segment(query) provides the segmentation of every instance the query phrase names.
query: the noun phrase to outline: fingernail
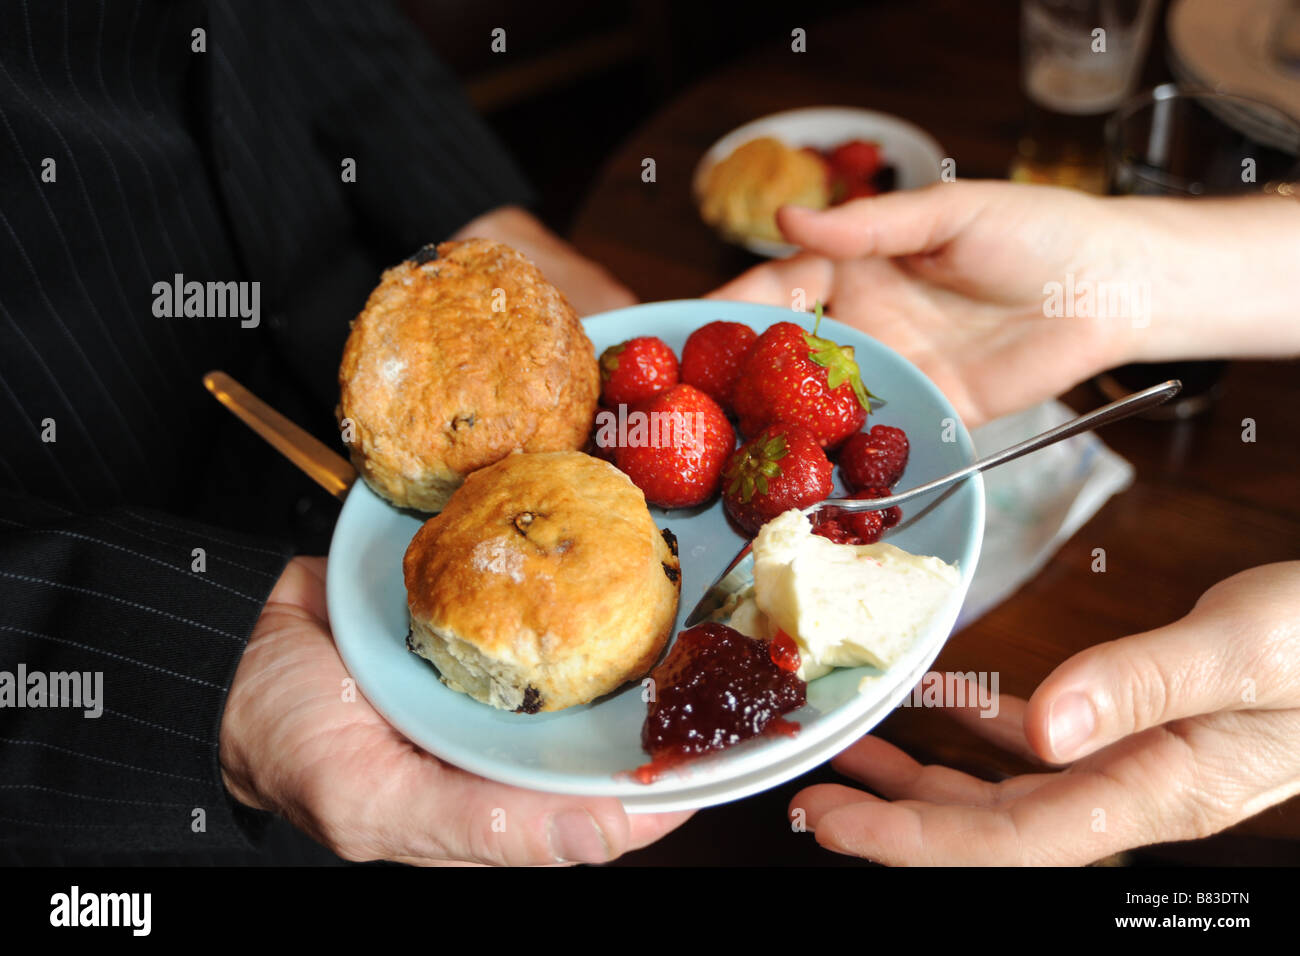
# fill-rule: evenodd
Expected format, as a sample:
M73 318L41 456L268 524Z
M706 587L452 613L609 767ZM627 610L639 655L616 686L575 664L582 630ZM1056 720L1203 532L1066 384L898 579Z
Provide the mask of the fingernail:
M1095 729L1096 721L1094 710L1087 696L1078 692L1069 692L1055 700L1049 709L1048 733L1050 746L1057 759L1064 761L1072 758L1088 740Z
M603 833L590 813L584 810L566 810L552 816L548 823L548 837L551 850L556 859L563 862L600 863L609 861L611 854Z

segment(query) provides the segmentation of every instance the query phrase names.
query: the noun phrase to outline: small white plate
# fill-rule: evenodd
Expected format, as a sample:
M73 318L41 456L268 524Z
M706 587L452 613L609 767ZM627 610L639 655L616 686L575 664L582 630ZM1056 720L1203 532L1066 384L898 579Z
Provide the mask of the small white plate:
M414 742L451 763L491 779L536 790L620 797L631 812L702 807L725 802L780 784L833 756L882 719L925 671L950 634L977 562L984 523L983 481L978 477L904 507L904 520L886 539L913 553L935 555L960 567L961 586L904 658L883 674L870 667L838 670L808 684L808 705L789 715L802 729L793 737L763 737L688 764L650 784L638 783L626 773L649 759L639 745L646 709L639 684L631 684L590 704L553 713L522 715L496 710L442 686L433 667L405 648L408 618L401 560L421 518L391 507L360 482L350 492L333 535L327 585L330 618L338 648L357 685L381 714ZM936 387L905 359L856 330L824 318L822 334L854 348L868 387L887 401L871 419L904 428L912 449L904 483L911 486L950 472L974 460L973 447L954 410ZM715 319L744 322L759 332L777 321L809 322L812 317L773 307L731 302L679 301L643 305L591 317L583 323L597 351L637 335L657 335L678 353L690 332ZM651 509L657 523L677 534L683 573L679 625L743 543L716 502L706 507L679 511ZM957 423L954 441L942 441L947 418ZM859 684L865 675L881 677L860 693Z
M847 141L858 139L880 143L883 161L895 167L897 189L919 188L939 180L944 152L938 143L926 132L908 121L885 113L850 107L817 107L792 110L769 115L750 122L730 132L710 147L697 165L693 178L693 190L698 203L705 175L712 166L728 156L743 143L765 136L774 137L793 147L810 146L826 150ZM739 243L756 254L774 258L788 256L798 251L797 247L782 242L758 238L746 238Z

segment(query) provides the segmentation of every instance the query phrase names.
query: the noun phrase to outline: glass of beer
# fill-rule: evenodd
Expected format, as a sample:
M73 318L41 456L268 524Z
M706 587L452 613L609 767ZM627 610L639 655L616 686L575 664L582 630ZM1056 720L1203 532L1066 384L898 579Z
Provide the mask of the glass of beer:
M1021 0L1021 83L1027 99L1026 125L1009 175L1012 180L1070 186L1097 193L1105 192L1103 129L1106 116L1133 94L1146 54L1157 4L1156 0Z
M1170 82L1128 101L1105 124L1108 192L1117 195L1158 195L1188 197L1237 195L1262 191L1296 195L1300 172L1300 124L1276 108L1243 97L1183 87ZM1117 397L1175 377L1184 383L1178 398L1152 411L1147 417L1186 418L1209 409L1220 392L1226 361L1182 361L1124 366L1097 377L1096 385L1108 397Z

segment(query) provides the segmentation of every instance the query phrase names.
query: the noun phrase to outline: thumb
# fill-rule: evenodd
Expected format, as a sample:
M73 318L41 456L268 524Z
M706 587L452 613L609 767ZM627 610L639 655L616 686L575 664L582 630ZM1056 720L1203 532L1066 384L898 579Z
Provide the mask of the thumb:
M823 211L785 205L778 212L778 225L787 240L813 252L839 259L869 256L895 257L922 254L939 249L959 233L979 209L978 185L968 183L937 183L921 189L895 191L876 197L856 200Z
M655 841L691 817L689 812L629 815L616 798L581 797L525 790L490 781L429 758L423 761L429 773L421 775L422 785L404 790L400 812L387 812L386 817L416 824L410 828L381 827L399 839L380 849L379 856L413 862L447 859L498 865L543 865L557 863L604 863ZM364 829L374 834L382 825L373 822Z
M1041 684L1030 699L1025 714L1025 734L1033 750L1045 760L1060 763L1076 760L1131 734L1174 720L1232 707L1241 700L1241 691L1234 666L1215 645L1214 635L1205 633L1187 618L1169 626L1091 647L1065 661Z
M1026 738L1037 754L1049 761L1065 762L1081 758L1126 736L1175 720L1216 711L1295 706L1300 672L1300 628L1295 626L1297 586L1300 582L1300 561L1253 568L1220 582L1204 594L1187 616L1167 626L1091 647L1065 661L1038 687L1027 706L1024 719Z

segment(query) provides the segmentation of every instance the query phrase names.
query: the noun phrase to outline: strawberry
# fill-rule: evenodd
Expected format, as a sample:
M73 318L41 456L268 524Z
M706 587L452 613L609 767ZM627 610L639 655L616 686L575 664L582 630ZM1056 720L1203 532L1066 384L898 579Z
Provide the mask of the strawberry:
M707 502L719 489L723 466L735 443L735 432L723 411L708 395L687 384L678 384L634 406L627 413L626 435L618 443L614 453L615 464L642 490L648 503L666 508L689 507Z
M672 350L657 337L638 337L608 348L601 354L600 365L602 384L602 398L606 405L635 404L677 384L679 380L678 363Z
M732 395L746 357L759 336L745 324L718 320L710 323L694 331L687 340L683 348L680 371L681 381L693 385L708 394L725 410L730 411Z
M906 434L899 428L876 424L869 432L859 432L848 439L840 449L838 459L841 474L849 487L856 490L868 488L890 488L898 482L904 471L909 457L909 444Z
M833 491L832 466L813 433L799 424L778 423L761 431L730 456L723 471L723 503L728 514L748 534L753 535L770 519L792 508L802 508L824 499Z
M881 165L881 160L879 144L861 140L853 140L841 144L833 149L827 157L827 162L838 176L849 181L865 182L873 176Z
M811 334L792 322L775 323L760 336L750 352L733 393L733 402L742 434L750 437L775 422L790 422L807 426L821 446L832 448L861 428L869 412L870 392L864 387L852 347L843 347L816 335L823 308L817 303L815 328Z

